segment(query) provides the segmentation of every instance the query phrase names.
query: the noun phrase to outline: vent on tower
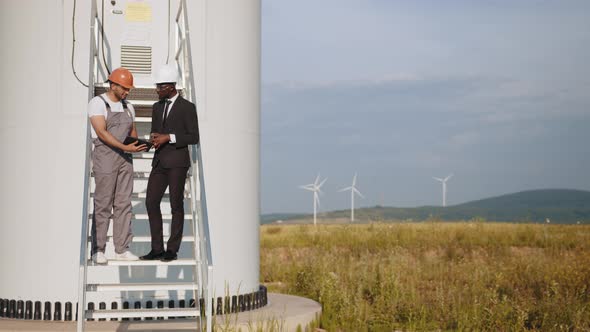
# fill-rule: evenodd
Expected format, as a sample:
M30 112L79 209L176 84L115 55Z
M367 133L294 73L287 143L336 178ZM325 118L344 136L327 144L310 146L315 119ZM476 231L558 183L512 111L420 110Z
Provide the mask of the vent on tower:
M152 48L145 46L137 46L121 45L121 66L129 69L132 73L143 74L151 74L152 60Z

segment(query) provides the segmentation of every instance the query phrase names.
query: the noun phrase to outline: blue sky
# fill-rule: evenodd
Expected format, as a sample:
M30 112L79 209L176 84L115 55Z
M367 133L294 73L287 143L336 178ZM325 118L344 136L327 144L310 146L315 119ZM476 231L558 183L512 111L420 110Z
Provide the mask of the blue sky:
M441 186L431 176L455 175L448 183L447 204L453 204L523 190L546 188L570 188L590 190L590 66L586 63L590 57L590 1L425 1L363 0L262 0L262 212L308 212L312 210L311 194L296 187L313 182L318 173L328 178L323 188L322 211L349 208L349 196L337 190L350 185L354 172L358 173L357 186L366 198L357 200L359 205L415 206L441 204Z

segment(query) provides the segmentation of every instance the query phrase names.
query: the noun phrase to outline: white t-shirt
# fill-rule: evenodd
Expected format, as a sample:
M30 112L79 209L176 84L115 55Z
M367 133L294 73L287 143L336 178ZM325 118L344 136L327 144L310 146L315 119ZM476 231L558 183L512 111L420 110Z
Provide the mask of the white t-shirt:
M99 116L104 116L107 121L108 114L104 101L100 97L96 96L97 97L92 98L88 105L88 117ZM119 101L120 102L115 102L111 101L109 97L104 92L101 96L105 99L110 106L111 112L124 112L123 104ZM132 121L135 122L135 112L133 106L127 101L127 107L130 112L132 116ZM97 138L96 132L91 125L91 132L92 138Z

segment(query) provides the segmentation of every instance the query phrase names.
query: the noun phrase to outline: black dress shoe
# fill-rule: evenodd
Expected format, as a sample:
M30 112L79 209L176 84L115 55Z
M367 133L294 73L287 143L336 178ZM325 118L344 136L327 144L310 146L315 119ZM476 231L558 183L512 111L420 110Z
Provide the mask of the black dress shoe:
M167 252L163 253L160 259L161 261L166 262L172 261L177 259L177 254L169 251L165 251Z
M152 250L146 255L140 257L140 260L158 260L162 258L165 253L166 252L163 252L157 253Z

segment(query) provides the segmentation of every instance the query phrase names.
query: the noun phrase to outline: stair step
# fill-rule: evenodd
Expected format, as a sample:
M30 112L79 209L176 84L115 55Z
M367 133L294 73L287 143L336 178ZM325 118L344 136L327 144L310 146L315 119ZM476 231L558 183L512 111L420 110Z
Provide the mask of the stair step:
M150 172L146 172L136 171L133 174L133 178L136 179L149 179ZM95 177L95 176L94 172L91 172L91 177Z
M159 100L159 98L157 93L155 87L137 87L132 89L126 99L134 104L138 101L144 100L148 100L152 103L150 105ZM108 89L108 84L102 84L100 85L95 85L94 94L96 96L106 92ZM177 90L180 95L184 97L184 92L181 87L177 86Z
M134 239L141 237L150 237L146 234L149 234L149 224L142 221L143 225L138 225L139 227L143 226L143 231L139 231L138 227L135 227L135 234ZM192 228L190 224L192 222L185 219L184 224L185 229L184 233L183 238L190 242L194 240L194 234L192 232L188 233L187 229ZM167 241L170 236L171 222L167 221L163 223L162 231L164 239ZM110 241L112 239L114 228L112 220L110 220L107 233L107 241ZM91 229L89 229L88 236L90 239L91 235ZM143 242L143 238L139 241L133 241L136 242ZM91 228L91 225L88 226Z
M152 113L153 101L152 104L148 105L136 105L134 102L134 107L136 118L141 117L147 117L151 119L152 115Z
M99 319L103 318L107 319L114 318L130 318L153 317L153 318L160 317L197 317L199 314L196 308L160 308L158 309L133 309L111 310L87 310L85 315L87 319Z
M144 117L136 116L135 118L135 122L151 123L152 120L151 117Z
M143 192L141 193L132 193L132 197L131 195L132 200L142 200L142 201L146 198L147 194L148 193ZM163 199L169 199L169 193L165 193L163 197ZM190 193L186 192L185 193L184 198L190 198ZM94 197L94 193L91 193L90 196L91 197L93 198Z
M175 290L196 290L198 286L194 283L181 282L177 283L135 283L131 284L127 283L119 284L87 284L87 291L92 292L115 291L142 291Z
M142 242L150 243L151 241L151 237L149 236L134 236L133 238L133 242ZM185 242L194 242L195 240L195 236L191 235L190 236L184 235L182 237L182 241ZM169 237L169 234L165 235L162 236ZM112 237L109 237L109 240L112 240Z
M151 241L151 237L149 236L133 236L133 238L132 242L137 243L150 243ZM195 237L191 235L190 236L184 235L183 234L182 241L185 242L193 242L195 241ZM108 235L110 236L107 236L107 243L112 243L113 239L112 235ZM168 236L169 238L169 234L163 234L163 237L167 238ZM91 236L89 236L87 241L92 241Z
M145 99L134 99L129 102L133 105L134 109L139 108L145 109L147 107L152 108L154 103L158 101L159 100Z
M144 152L140 153L134 153L133 155L133 159L153 159L154 155L154 153L152 152Z
M132 214L132 219L139 220L149 220L148 214ZM163 220L172 220L172 215L170 214L163 214L162 217ZM192 214L185 214L184 217L185 220L192 220ZM88 217L91 221L92 217L92 214L89 214Z
M89 266L193 266L197 264L197 261L193 259L178 259L168 262L163 262L159 260L142 260L132 261L112 260L108 260L107 264L102 265L100 264L94 264L91 259L87 262Z
M149 180L149 177L151 172L147 171L135 171L133 175L133 179L138 180ZM187 176L185 183L188 182L190 182L190 176ZM92 176L94 179L95 175L93 171L91 174L91 178Z
M133 219L140 220L149 220L149 218L147 214L133 214ZM172 215L170 214L163 214L162 217L163 220L170 220L172 219ZM184 217L185 220L192 220L192 214L185 214Z

